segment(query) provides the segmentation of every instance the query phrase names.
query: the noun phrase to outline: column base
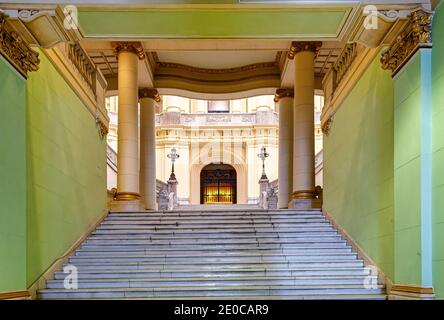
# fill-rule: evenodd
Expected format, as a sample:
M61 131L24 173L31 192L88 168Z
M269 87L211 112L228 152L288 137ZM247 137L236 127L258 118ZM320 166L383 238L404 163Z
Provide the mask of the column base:
M135 192L117 192L116 195L116 200L119 201L125 201L140 200L141 198L140 194Z
M388 296L388 300L431 300L435 299L435 296L433 288L425 288L417 286L407 285L402 285L394 284L391 288Z
M145 209L143 203L139 200L113 200L109 205L110 212L136 212L145 211Z
M292 199L288 204L288 209L304 210L315 209L321 209L322 207L322 203L320 199L301 199L295 198L297 199Z

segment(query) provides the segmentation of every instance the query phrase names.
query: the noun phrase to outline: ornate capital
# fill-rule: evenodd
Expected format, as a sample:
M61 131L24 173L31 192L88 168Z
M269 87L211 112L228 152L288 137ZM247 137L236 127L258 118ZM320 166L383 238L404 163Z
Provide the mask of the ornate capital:
M276 103L280 101L280 99L288 97L294 98L294 91L293 89L283 88L279 88L281 89L277 89L275 95L274 102L276 102Z
M322 45L322 42L298 42L294 41L291 45L290 49L288 53L288 58L290 59L294 59L295 55L300 52L306 51L310 51L315 53L316 56L317 54L319 49Z
M114 51L117 56L121 52L131 52L137 55L140 60L141 58L141 60L145 58L145 55L144 50L140 42L112 42L112 46Z
M0 53L27 79L27 73L29 72L38 70L38 66L40 61L38 57L38 53L32 50L29 46L15 30L8 24L7 17L4 13L0 12Z
M389 49L385 51L381 58L382 69L391 70L394 76L410 58L419 48L430 48L432 45L432 29L433 13L425 10L421 8L412 12L409 17L409 21L406 26Z
M330 115L328 119L321 125L321 129L324 135L328 136L333 123L333 115Z
M160 102L161 100L161 98L157 90L158 89L150 88L142 88L140 89L139 90L139 99L146 98L150 98L156 101L156 102Z

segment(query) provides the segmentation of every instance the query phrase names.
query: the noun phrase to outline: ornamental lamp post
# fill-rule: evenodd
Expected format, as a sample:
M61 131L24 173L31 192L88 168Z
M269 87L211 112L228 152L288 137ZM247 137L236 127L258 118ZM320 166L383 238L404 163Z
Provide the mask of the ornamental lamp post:
M261 151L257 156L262 160L262 175L260 179L262 180L266 180L268 179L265 172L265 160L268 156L269 158L269 153L266 152L266 148L262 146Z
M174 148L172 148L171 151L171 153L167 154L167 157L171 160L172 164L172 168L169 180L176 180L175 174L174 171L174 162L179 158L179 154L176 153L176 149Z

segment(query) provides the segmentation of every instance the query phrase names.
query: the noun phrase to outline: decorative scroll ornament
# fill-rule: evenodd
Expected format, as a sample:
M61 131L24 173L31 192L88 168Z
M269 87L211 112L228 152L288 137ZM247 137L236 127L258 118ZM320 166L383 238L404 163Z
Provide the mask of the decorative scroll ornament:
M290 59L294 59L295 55L300 52L306 51L310 51L315 53L316 56L318 52L320 47L322 46L322 42L292 42L290 49L288 53L288 58Z
M333 115L332 115L322 124L321 129L324 135L325 134L327 136L329 135L333 122Z
M293 89L281 88L276 90L274 101L275 103L279 102L280 99L288 97L293 98L294 98L294 91Z
M160 101L161 103L161 97L158 92L157 89L151 88L140 88L139 91L138 96L139 94L139 99L146 98L150 98L154 100L159 103Z
M386 70L391 70L394 76L400 69L419 48L430 48L432 45L432 29L433 13L425 11L422 8L411 13L409 21L406 27L387 51L382 55L381 60L382 68Z
M141 43L137 42L112 42L112 46L114 51L117 56L121 52L131 52L137 55L140 60L144 59L145 57L145 53Z
M40 62L37 52L33 51L21 37L7 22L7 17L4 13L0 12L0 53L27 79L27 73L38 70L38 66Z
M105 138L109 131L108 132L108 127L104 122L99 119L97 119L96 122L96 124L98 128L99 134L101 138L101 139Z

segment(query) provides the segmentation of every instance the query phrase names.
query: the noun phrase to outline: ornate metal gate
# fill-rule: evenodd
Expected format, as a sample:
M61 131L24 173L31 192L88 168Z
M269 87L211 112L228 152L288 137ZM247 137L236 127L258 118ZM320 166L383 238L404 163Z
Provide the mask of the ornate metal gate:
M236 173L235 169L228 165L210 165L202 169L200 178L201 186L201 204L236 204Z

